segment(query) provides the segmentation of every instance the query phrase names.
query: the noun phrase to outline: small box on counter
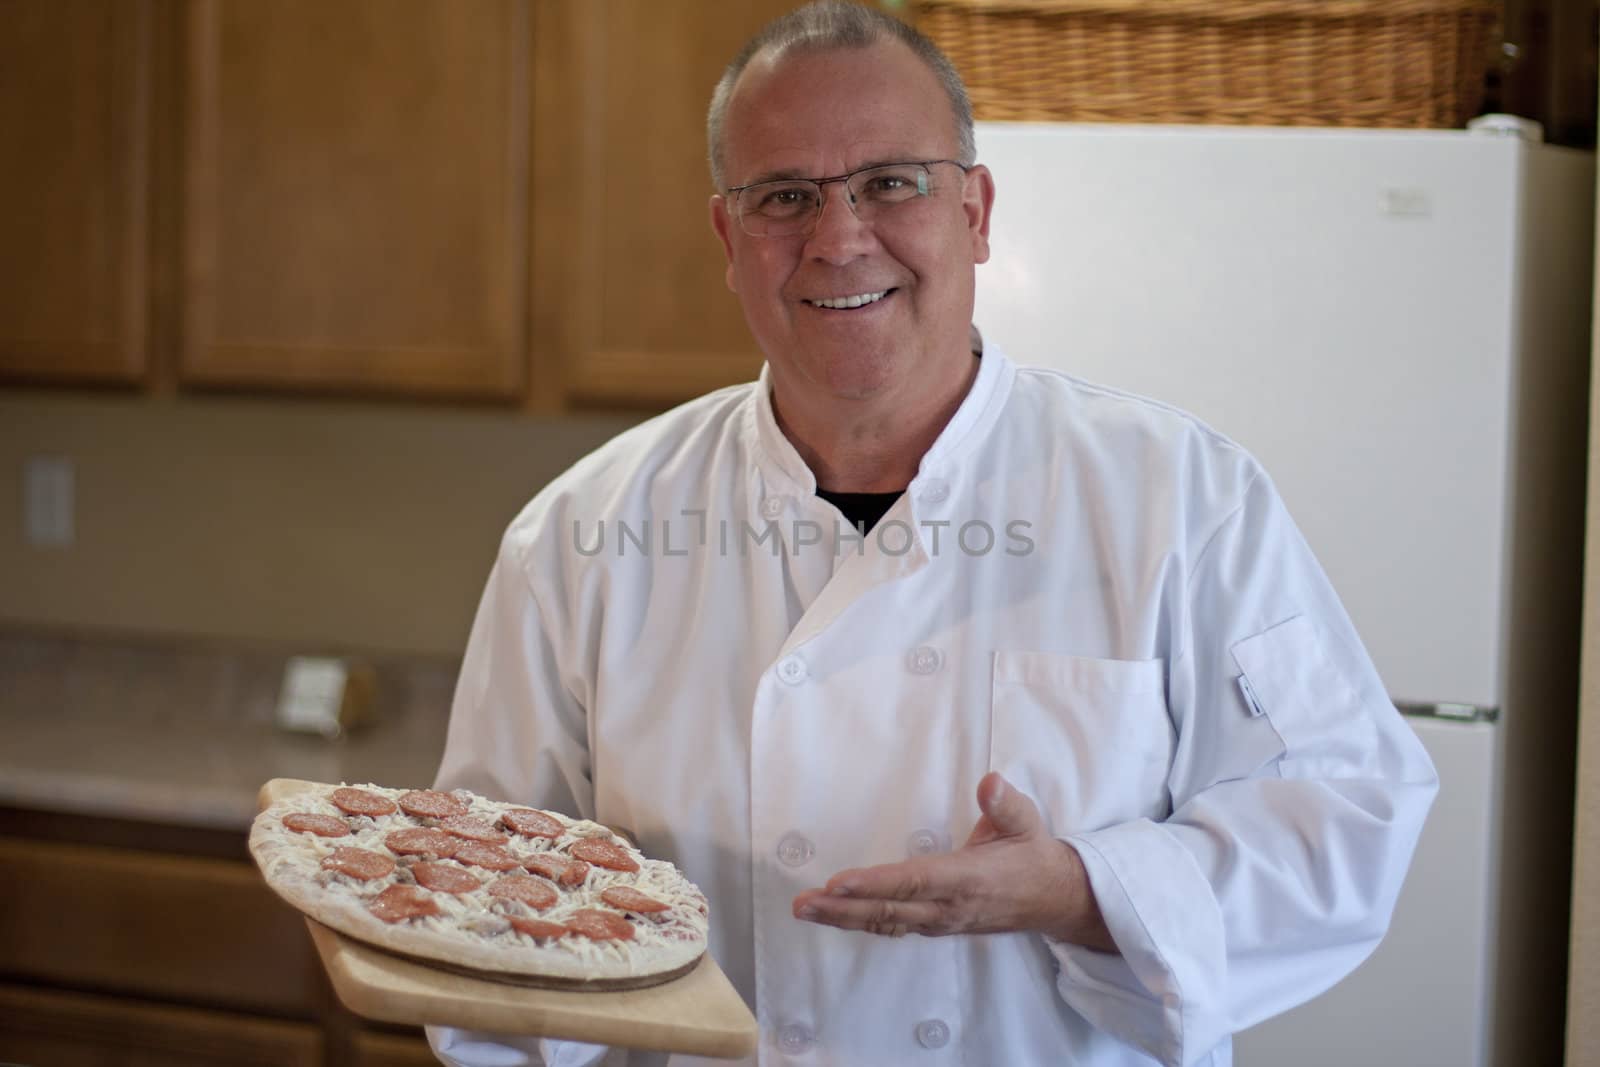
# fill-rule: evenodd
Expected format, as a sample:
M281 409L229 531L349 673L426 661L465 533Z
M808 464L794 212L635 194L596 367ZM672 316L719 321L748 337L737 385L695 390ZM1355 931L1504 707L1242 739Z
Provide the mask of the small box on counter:
M376 674L371 664L355 659L339 657L295 656L287 661L277 709L277 725L286 730L319 734L330 739L342 737L350 730L371 722L375 717Z

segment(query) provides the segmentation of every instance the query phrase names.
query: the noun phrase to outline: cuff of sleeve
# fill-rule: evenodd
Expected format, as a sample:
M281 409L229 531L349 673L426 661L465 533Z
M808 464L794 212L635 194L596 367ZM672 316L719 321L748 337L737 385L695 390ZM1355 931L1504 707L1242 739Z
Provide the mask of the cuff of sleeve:
M1224 931L1212 891L1191 854L1157 823L1139 820L1064 839L1080 854L1100 912L1120 952L1115 955L1046 939L1061 968L1057 989L1064 1000L1097 1027L1175 1067L1197 1060L1229 1036L1222 1006L1227 975Z
M596 1067L608 1051L608 1047L571 1041L558 1041L532 1036L518 1036L488 1033L436 1026L425 1026L425 1031L431 1050L440 1061L450 1067Z

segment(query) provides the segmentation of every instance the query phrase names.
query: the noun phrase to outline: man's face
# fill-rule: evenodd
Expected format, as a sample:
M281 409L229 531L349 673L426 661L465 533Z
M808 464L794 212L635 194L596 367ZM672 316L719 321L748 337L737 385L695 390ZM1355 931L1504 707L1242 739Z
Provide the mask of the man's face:
M912 411L926 397L947 396L953 381L965 381L971 366L969 343L975 264L986 260L992 181L982 166L965 175L954 165L930 167L931 193L879 214L870 224L852 214L843 183L825 185L823 211L810 235L754 236L743 232L727 198L711 198L712 222L728 256L727 285L739 296L748 325L771 365L777 395L813 401L888 399ZM908 48L896 41L872 46L751 61L738 83L724 123L724 180L731 188L779 177L829 178L877 163L950 159L959 153L951 109L937 78ZM884 299L852 309L821 308L814 301L885 292Z

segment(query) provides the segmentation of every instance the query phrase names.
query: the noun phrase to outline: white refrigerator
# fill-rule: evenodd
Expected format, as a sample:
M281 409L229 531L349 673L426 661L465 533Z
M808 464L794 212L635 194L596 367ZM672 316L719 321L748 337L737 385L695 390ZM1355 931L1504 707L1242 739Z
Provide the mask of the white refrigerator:
M978 152L997 182L989 264L979 267L975 324L1016 359L1164 400L1195 413L1261 459L1343 599L1391 694L1434 757L1442 787L1385 942L1355 974L1303 1007L1238 1035L1234 1061L1243 1067L1386 1065L1457 1067L1561 1062L1582 549L1585 436L1595 184L1592 156L1541 144L1512 121L1471 132L1019 124L979 124Z

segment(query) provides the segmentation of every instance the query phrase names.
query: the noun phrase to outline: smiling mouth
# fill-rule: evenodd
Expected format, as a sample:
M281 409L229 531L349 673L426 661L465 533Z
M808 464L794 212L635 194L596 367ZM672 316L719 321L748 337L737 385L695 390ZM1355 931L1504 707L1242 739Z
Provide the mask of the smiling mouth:
M804 301L807 305L832 310L849 310L859 308L880 301L896 290L892 288L887 290L855 294L837 297Z

